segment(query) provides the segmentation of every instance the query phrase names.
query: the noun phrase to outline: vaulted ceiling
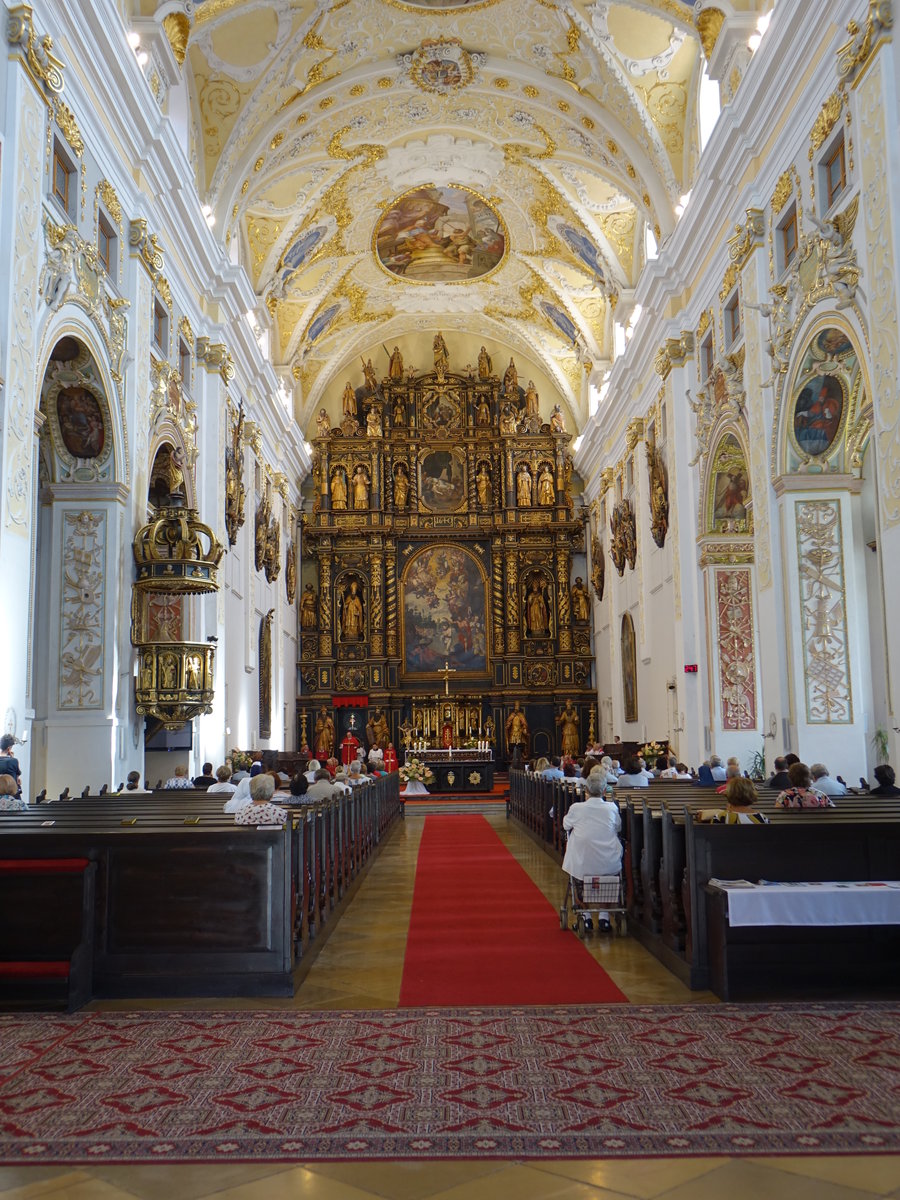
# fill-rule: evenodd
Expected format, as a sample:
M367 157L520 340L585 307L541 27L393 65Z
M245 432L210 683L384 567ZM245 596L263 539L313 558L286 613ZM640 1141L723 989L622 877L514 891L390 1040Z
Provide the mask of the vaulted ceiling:
M675 0L472 0L333 0L203 0L194 6L185 64L193 113L191 154L201 198L213 208L219 230L238 253L272 322L272 361L289 366L302 386L301 424L307 429L318 406L340 393L345 377L361 381L360 355L374 357L379 376L388 368L382 345L401 344L407 363L427 370L432 331L441 329L469 363L484 342L496 357L515 353L521 374L534 374L565 399L577 428L586 420L584 368L612 360L612 314L630 295L644 262L645 228L662 240L673 228L678 197L688 189L699 152L696 108L701 55L690 4ZM141 0L147 16L160 8L153 0Z

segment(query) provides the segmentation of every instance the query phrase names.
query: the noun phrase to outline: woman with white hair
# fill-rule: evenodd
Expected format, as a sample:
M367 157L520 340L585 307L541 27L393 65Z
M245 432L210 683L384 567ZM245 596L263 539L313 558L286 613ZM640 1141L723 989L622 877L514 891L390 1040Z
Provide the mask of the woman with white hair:
M569 835L562 867L579 884L585 877L618 875L621 869L623 847L618 835L621 828L621 819L618 806L603 799L606 780L601 768L594 768L586 782L586 800L571 805L563 819L563 825ZM599 913L599 929L608 931L611 927L608 913Z
M288 813L284 808L272 803L275 787L275 782L271 774L258 774L250 783L250 803L244 805L235 812L234 820L237 825L284 825L288 818Z

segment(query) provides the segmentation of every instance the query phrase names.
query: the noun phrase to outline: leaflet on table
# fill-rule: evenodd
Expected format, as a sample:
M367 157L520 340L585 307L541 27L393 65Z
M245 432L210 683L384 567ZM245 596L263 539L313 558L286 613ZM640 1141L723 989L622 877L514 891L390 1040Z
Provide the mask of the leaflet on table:
M900 881L888 881L884 880L872 881L777 881L760 879L759 886L798 888L831 888L847 890L869 888L890 888L900 890Z
M715 878L711 878L707 881L710 886L717 887L721 889L740 888L752 888L757 885L745 879L730 880Z

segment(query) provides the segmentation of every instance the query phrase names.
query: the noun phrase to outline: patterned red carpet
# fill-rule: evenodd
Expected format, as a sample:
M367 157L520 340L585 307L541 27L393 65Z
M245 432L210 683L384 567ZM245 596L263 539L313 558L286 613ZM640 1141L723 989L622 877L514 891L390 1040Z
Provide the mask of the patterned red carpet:
M591 1007L497 1010L408 1010L362 1013L156 1013L0 1016L0 1163L43 1163L268 1160L595 1157L900 1151L900 1006L894 1004L775 1006Z
M419 848L413 900L400 995L401 1007L437 1005L527 1005L626 1002L626 998L582 943L560 931L559 915L481 814L427 815Z

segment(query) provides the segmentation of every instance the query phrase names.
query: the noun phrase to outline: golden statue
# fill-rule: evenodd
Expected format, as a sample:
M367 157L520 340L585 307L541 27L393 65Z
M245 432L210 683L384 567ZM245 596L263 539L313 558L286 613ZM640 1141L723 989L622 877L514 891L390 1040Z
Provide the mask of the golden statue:
M144 657L141 669L141 688L145 691L152 689L153 683L153 660L151 655L147 653Z
M535 575L532 579L529 591L526 598L526 626L528 637L545 637L549 635L549 612L543 588L539 579Z
M378 383L375 371L371 358L367 361L363 360L363 371L365 384L369 391L375 393L378 389Z
M478 471L476 478L477 497L479 505L486 508L490 506L492 498L492 494L491 477L489 469L486 463L482 462Z
M486 380L491 376L492 370L492 360L485 347L482 346L479 353L478 360L478 375L480 380Z
M355 393L351 383L347 381L342 397L342 410L345 415L352 416L355 420L357 417L357 403Z
M201 689L201 660L199 655L191 655L186 658L185 663L185 688L196 691Z
M356 510L363 510L369 508L369 480L365 469L362 465L358 465L355 470L353 478L353 508Z
M407 504L409 492L409 478L405 465L401 463L395 468L394 481L394 503L395 509L404 510Z
M544 506L551 506L555 503L556 497L556 493L553 475L550 467L544 464L541 469L538 481L538 504Z
M331 480L331 501L333 510L345 510L347 507L347 491L346 478L343 468L338 468L333 474Z
M561 728L562 739L561 752L564 756L577 757L579 753L580 735L580 723L578 713L574 710L571 698L566 700L566 706L562 713L556 718L556 722Z
M395 427L399 427L405 425L406 421L406 414L405 407L402 400L398 398L394 404L392 415L392 422Z
M322 706L314 729L314 751L321 764L333 756L335 738L335 729L333 720L324 704Z
M353 579L342 599L342 606L341 627L343 640L360 640L364 635L364 613L362 600L358 593L358 583Z
M390 729L383 710L379 709L376 717L373 723L373 729L375 737L375 743L382 751L386 750L391 740Z
M288 546L285 575L286 597L288 604L292 606L296 599L296 587L297 583L296 562L296 547L293 538Z
M300 621L301 629L308 630L314 630L317 626L317 599L312 583L307 583L300 601Z
M433 340L434 369L438 379L442 380L445 376L449 368L449 355L446 344L441 333L437 332Z
M381 406L377 404L373 404L368 411L366 419L366 432L368 437L383 437Z
M402 381L403 373L403 358L398 346L395 345L389 361L389 377L392 382L398 382Z
M576 623L588 623L590 614L590 608L588 592L582 581L582 577L577 576L575 582L570 589L570 599L573 618Z
M255 567L257 571L265 569L269 540L269 525L271 514L271 508L268 485L267 483L257 509L255 523Z
M489 403L483 396L479 401L476 407L476 425L481 426L489 426L491 423L491 412Z
M515 395L518 399L518 373L512 356L504 375L503 388L504 393L508 395Z
M174 690L176 686L176 673L177 663L174 655L167 653L160 659L161 677L161 688L167 690Z
M328 436L330 432L330 420L324 407L320 409L316 418L317 436Z
M514 709L508 716L505 728L507 748L512 750L516 747L520 747L522 756L527 757L527 749L529 737L529 728L525 715L520 706L520 702L516 700Z
M565 433L566 431L564 415L559 404L555 404L551 414L550 421L551 431L555 433Z
M529 380L525 395L525 410L526 416L539 416L539 396L533 380Z
M500 424L500 430L501 434L515 434L517 425L517 414L515 408L509 403L505 403L501 411Z
M533 483L531 473L528 467L523 464L519 469L517 475L517 503L519 507L530 507L532 503L532 493Z

